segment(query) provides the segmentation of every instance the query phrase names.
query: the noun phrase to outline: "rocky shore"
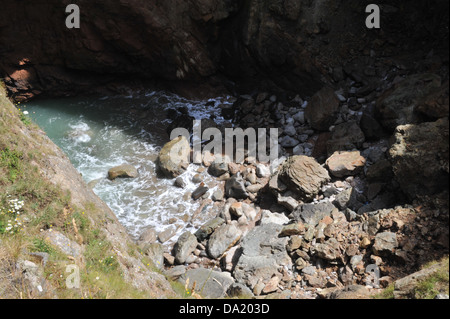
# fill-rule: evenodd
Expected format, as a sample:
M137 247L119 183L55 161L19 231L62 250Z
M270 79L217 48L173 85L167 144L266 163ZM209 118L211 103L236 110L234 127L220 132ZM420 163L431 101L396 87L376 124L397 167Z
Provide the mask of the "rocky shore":
M194 178L200 187L190 195L191 200L203 201L200 210L192 215L205 214L214 216L194 233L184 232L173 246L165 249L161 245L163 234L156 234L151 228L141 237L140 244L148 256L162 265L166 276L201 291L204 297L269 296L280 298L367 298L401 278L418 270L426 262L447 255L449 246L448 217L449 132L448 127L448 82L436 73L416 73L399 70L383 73L383 67L377 68L372 76L355 62L336 71L335 87L326 86L310 98L295 97L289 99L265 92L239 96L232 110L224 108L224 113L242 127L278 127L280 131L279 141L281 160L272 173L267 163L259 163L255 158L247 157L241 165L224 156L216 158L211 154L203 154L203 164L198 166L198 174ZM205 185L202 181L206 173L216 177L217 185ZM178 143L172 141L166 147L190 148L184 140ZM184 185L178 178L175 183L179 188ZM164 159L170 151L164 147Z

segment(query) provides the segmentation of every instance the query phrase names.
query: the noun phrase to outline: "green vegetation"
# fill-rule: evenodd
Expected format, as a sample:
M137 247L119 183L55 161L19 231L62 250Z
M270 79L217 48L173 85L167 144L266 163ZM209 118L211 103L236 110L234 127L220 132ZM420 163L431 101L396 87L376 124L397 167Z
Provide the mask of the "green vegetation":
M435 272L425 279L419 282L415 289L414 294L417 299L433 299L439 294L443 293L449 295L449 258L447 257L442 260L442 266ZM424 268L427 268L436 263L435 261L431 264L427 264Z
M125 280L122 266L114 249L100 228L105 220L104 214L96 211L96 206L88 203L82 208L72 205L70 192L66 192L43 177L38 168L42 160L52 152L46 143L41 143L43 138L29 118L9 101L3 85L0 80L0 298L53 298L55 293L58 298L148 298L152 292L142 292ZM41 261L32 253L44 253L48 255L48 260L44 269L44 277L52 288L48 294L38 296L30 293L24 284L21 272L14 271L19 260L28 260L40 265ZM81 257L68 256L50 242L44 234L52 231L59 232L67 238L83 247ZM80 269L81 289L67 289L65 281L67 265L76 263ZM154 271L154 266L139 253L136 246L128 248Z

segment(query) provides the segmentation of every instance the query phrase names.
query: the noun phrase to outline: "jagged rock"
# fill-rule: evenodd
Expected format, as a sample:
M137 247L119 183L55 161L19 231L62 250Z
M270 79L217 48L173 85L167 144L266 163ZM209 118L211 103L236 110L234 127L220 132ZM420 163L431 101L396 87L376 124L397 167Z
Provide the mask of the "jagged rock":
M210 165L208 169L208 173L213 176L218 177L224 175L224 174L229 172L229 168L228 166L230 162L229 158L226 156L216 156L215 159Z
M79 257L83 253L84 248L77 243L69 239L61 233L57 231L53 230L47 230L43 235L44 240L56 247L60 250L65 254L71 256L75 258Z
M392 254L397 247L398 247L398 243L396 234L391 232L383 232L376 235L375 238L374 244L372 248L375 255L379 255L380 256Z
M364 157L360 155L360 151L355 151L351 152L335 152L332 156L327 159L326 164L328 168L332 175L336 177L343 177L357 174L361 171L364 166L366 161Z
M191 269L181 276L179 280L184 286L189 278L188 289L192 289L195 285L196 289L195 292L200 293L203 297L212 299L223 298L226 294L226 293L229 288L235 281L229 272L220 272L209 269L203 268L196 269Z
M202 226L195 232L195 235L200 242L207 238L219 227L225 223L225 220L219 217L217 217L207 222Z
M239 176L234 176L232 177L226 181L225 186L225 195L230 198L241 199L245 199L249 196L247 191L245 185L243 178Z
M395 142L389 151L389 155L395 177L404 193L411 199L421 195L431 195L439 192L449 187L449 122L447 117L434 122L423 123L418 125L408 125L400 126L396 129L395 138Z
M179 237L177 242L175 245L174 249L174 253L175 261L179 264L184 264L189 256L189 255L193 253L196 248L198 243L197 241L197 237L193 235L193 234L189 232L185 232Z
M287 253L286 246L289 238L279 238L278 236L282 229L281 225L271 223L255 227L243 239L241 243L242 253L236 266L233 273L237 281L248 285L252 290L260 280L266 283L275 275L281 275L278 270L281 266L291 268L292 264L292 260Z
M333 89L329 87L324 87L313 96L310 102L307 106L305 110L305 117L313 129L324 131L327 131L337 118L337 116L339 105L339 101Z
M315 159L307 156L294 156L285 161L279 172L279 177L291 190L296 192L300 198L307 200L313 199L320 191L322 186L330 180L328 171L315 161Z
M340 246L336 239L332 238L329 239L329 240L322 244L317 244L314 248L316 255L320 258L331 261L335 260L342 256L342 254L340 251L339 246Z
M313 227L319 224L320 220L327 216L331 216L332 212L338 210L332 203L328 202L324 202L316 204L315 203L299 205L292 213L293 218L297 221L300 221Z
M159 269L163 269L164 265L164 258L163 253L164 255L164 249L162 245L158 243L151 243L146 245L145 245L142 250L144 251L145 255L149 257L153 263L155 267Z
M109 169L108 174L108 179L113 180L117 178L135 178L139 175L137 170L134 166L127 164L122 164L122 165Z
M217 228L211 236L208 242L207 249L208 255L215 259L216 259L223 255L227 250L233 246L238 242L242 235L242 231L237 227L233 224L226 224Z
M353 121L345 122L336 126L332 133L331 139L326 142L328 155L331 156L334 152L339 151L350 151L355 149L359 149L365 141L365 137L357 122Z
M182 174L186 169L189 164L190 157L190 153L191 149L188 141L185 136L180 136L176 138L164 145L159 154L157 162L160 170L165 176L170 178L174 178Z
M261 219L260 221L261 225L266 224L275 223L273 224L283 225L288 223L289 222L289 218L285 215L280 213L273 213L267 210L263 210L261 215Z
M376 107L376 112L381 124L391 132L395 130L398 125L416 124L421 121L414 110L418 105L419 101L433 90L439 88L441 85L441 79L438 75L426 73L424 74L417 74L409 76L405 79L397 84L394 88L387 91L377 100Z

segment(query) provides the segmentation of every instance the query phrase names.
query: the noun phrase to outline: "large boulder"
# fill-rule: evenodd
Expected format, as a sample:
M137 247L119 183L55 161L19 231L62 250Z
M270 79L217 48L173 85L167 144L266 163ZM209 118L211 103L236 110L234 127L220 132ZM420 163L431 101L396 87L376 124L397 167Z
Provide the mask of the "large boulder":
M289 270L292 266L292 261L287 253L286 248L288 241L288 237L279 238L279 235L284 226L276 224L270 223L256 227L245 236L241 243L242 253L234 270L233 274L237 281L246 285L253 289L256 284L260 281L264 283L268 283L270 279L276 275L283 277L279 270L280 268L287 267Z
M339 108L339 101L333 89L329 87L324 87L313 96L310 102L307 106L305 110L305 116L312 128L323 131L327 131L332 124L336 121Z
M322 186L330 180L330 177L327 170L325 169L313 158L305 156L294 156L286 160L280 169L279 174L279 178L293 191L302 199L307 200L312 200L319 192Z
M429 122L416 125L409 125L399 126L396 130L395 137L395 142L389 151L389 155L395 177L404 193L411 199L421 195L431 195L449 188L449 122L447 117L434 122Z
M178 264L184 264L189 256L196 248L198 244L196 235L195 237L191 232L185 232L179 237L177 242L174 248L174 252L175 260Z
M390 89L383 93L377 101L376 106L376 112L381 124L391 132L395 130L398 125L415 124L421 121L415 109L421 100L423 98L435 89L439 88L441 85L441 78L435 74L426 73L424 74L417 74L409 76Z
M187 284L187 288L192 290L195 286L195 292L205 298L209 298L214 299L221 298L225 297L227 291L230 286L234 283L234 279L232 278L230 273L226 272L220 272L209 269L203 268L199 268L197 269L191 269L181 276L179 280L183 285Z
M134 178L138 176L138 172L137 170L134 166L127 164L122 164L122 165L109 169L108 174L108 179L113 180L117 178Z
M158 166L160 170L165 176L170 178L174 178L182 174L186 169L189 164L190 157L190 153L191 149L188 141L185 136L180 136L165 144L161 150L158 159Z
M238 242L242 235L242 231L237 227L233 224L226 224L217 228L211 236L208 242L207 249L208 253L212 258L216 259L223 255L227 250L233 246Z

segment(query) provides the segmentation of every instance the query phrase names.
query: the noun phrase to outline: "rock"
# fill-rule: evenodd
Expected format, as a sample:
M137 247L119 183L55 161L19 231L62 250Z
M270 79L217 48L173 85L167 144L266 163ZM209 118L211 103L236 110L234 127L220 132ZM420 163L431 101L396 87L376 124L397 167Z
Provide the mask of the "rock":
M448 177L449 179L449 122L447 118L432 122L424 123L417 125L410 125L400 126L396 129L395 136L395 142L389 150L389 156L395 177L404 193L411 199L415 198L422 195L431 195L439 192L449 187Z
M139 238L138 243L139 245L143 245L152 243L156 242L157 238L156 230L152 227L147 227L142 233Z
M204 185L204 183L201 183L199 187L195 190L194 191L191 196L192 198L192 199L196 200L203 196L207 191L208 193L209 188Z
M158 240L162 243L164 243L173 237L176 233L176 228L172 226L169 227L158 234Z
M394 86L394 88L384 92L377 101L376 106L376 113L382 125L392 133L398 125L416 124L421 121L414 110L418 105L420 100L434 90L439 88L441 85L441 79L438 75L426 73L424 74L417 74L409 76L404 80Z
M292 197L290 196L284 196L280 194L278 194L277 199L277 203L281 205L291 212L299 205L299 202Z
M222 190L221 189L217 189L217 190L213 192L212 197L211 197L213 201L222 201L224 198L224 194Z
M211 258L216 259L223 255L228 249L232 247L238 242L242 235L242 231L233 224L226 224L217 228L211 236L208 242L207 249L208 254Z
M164 266L164 258L163 253L164 255L164 250L162 245L158 243L150 243L152 244L148 244L143 247L143 251L145 252L145 255L149 257L153 263L155 267L161 270Z
M255 184L253 185L247 186L246 188L248 192L253 193L257 193L265 186L261 184Z
M186 184L183 178L181 177L177 177L175 180L174 185L180 188L185 188L186 186Z
M298 223L294 223L284 226L279 235L281 237L289 237L295 235L301 235L305 233L305 226L300 222L296 222Z
M202 182L202 178L200 174L195 174L192 179L192 181L194 184L198 184Z
M327 216L331 216L332 212L338 209L331 203L327 201L327 202L318 203L318 204L313 203L309 204L304 204L297 207L292 213L293 218L297 221L300 221L313 227L319 224L322 219Z
M184 286L189 278L188 289L192 289L195 284L195 292L206 298L216 299L225 297L226 293L231 285L235 282L230 273L226 272L220 272L209 269L204 268L200 268L196 269L192 269L188 270L185 274L181 276L179 280Z
M77 243L69 239L61 233L57 231L53 230L48 230L44 232L43 237L45 241L56 247L65 254L72 257L77 258L81 255L83 251L83 247Z
M439 88L433 89L426 95L422 98L418 100L416 105L414 109L415 112L425 115L427 118L436 119L448 117L449 113L449 83L448 81Z
M232 177L226 181L225 186L225 195L232 198L239 199L245 199L249 196L245 186L243 178L239 176L234 176Z
M138 175L137 169L134 166L126 164L122 164L122 165L115 167L111 168L108 172L108 179L113 180L117 178L136 178Z
M219 217L217 217L207 222L196 231L195 235L200 243L201 242L206 239L219 227L225 223L225 220Z
M261 219L260 221L261 225L273 223L278 225L282 225L286 224L290 221L288 217L286 215L279 213L273 213L267 210L263 210L261 215Z
M333 261L339 258L342 254L340 251L339 244L336 239L332 238L329 239L329 240L322 244L317 244L314 248L315 252L318 257L326 260Z
M314 196L318 194L322 186L330 180L328 171L317 163L314 158L303 156L294 156L286 160L280 169L279 174L279 178L293 191L297 193L299 197L306 200L310 200L314 198Z
M196 248L198 243L197 241L197 237L192 234L189 232L185 232L179 237L177 242L174 247L174 253L175 261L179 264L184 264L189 256L189 255L193 253Z
M389 160L385 159L381 159L368 167L366 173L367 180L370 182L389 182L392 178L393 176L392 165Z
M325 131L336 121L339 107L339 101L333 89L329 87L324 87L314 95L305 110L305 117L312 128L318 130Z
M353 121L345 122L336 126L332 133L331 139L327 141L327 152L330 157L334 152L339 151L349 151L361 148L361 147L365 140L365 137L357 122Z
M178 266L173 267L164 271L163 274L168 278L172 280L176 280L180 277L185 274L186 270L186 266L182 265L178 265Z
M284 136L279 142L280 145L285 148L292 148L298 145L300 142L296 139L290 136Z
M278 270L283 267L292 268L292 261L286 250L287 238L279 238L278 236L282 229L281 225L271 223L258 226L251 230L243 239L241 243L242 253L236 266L233 273L237 281L246 285L253 289L259 281L268 282L273 276L278 275L282 277Z
M218 177L224 174L229 172L229 170L228 166L230 162L229 158L226 156L216 156L215 160L211 164L208 169L208 173L213 176Z
M398 280L394 283L394 299L406 299L415 298L415 291L419 283L425 279L429 278L433 274L444 269L445 265L445 261L443 261L423 269L410 275L405 277ZM448 270L448 260L447 262L447 272Z
M165 176L169 178L173 178L177 177L183 173L186 169L189 164L190 156L191 149L188 141L185 136L181 136L176 138L164 145L159 154L157 162L160 170Z
M371 140L376 140L382 138L385 134L383 127L379 123L375 117L375 106L371 104L364 110L360 120L360 127L366 139Z
M398 247L398 243L396 234L391 232L383 232L378 234L375 237L374 244L372 248L375 255L382 256L389 255L395 252L393 251Z
M270 169L271 168L263 164L257 164L256 169L256 175L260 178L265 178L270 176L271 174Z
M242 204L241 202L238 202L231 204L230 209L230 214L238 218L242 216L243 216L243 211Z
M274 292L278 289L278 286L280 282L280 278L277 276L275 276L271 278L265 286L262 291L262 293L267 294Z
M356 285L352 285L343 289L334 291L330 294L329 299L342 299L340 300L347 299L370 299L370 293L368 289L364 286Z
M335 152L332 156L327 159L326 164L332 175L342 178L343 177L357 174L361 171L364 166L366 161L364 157L360 155L360 151L354 151L352 152Z
M238 283L233 283L228 290L227 295L232 298L235 297L239 298L250 299L254 296L252 291L246 286L242 284Z

